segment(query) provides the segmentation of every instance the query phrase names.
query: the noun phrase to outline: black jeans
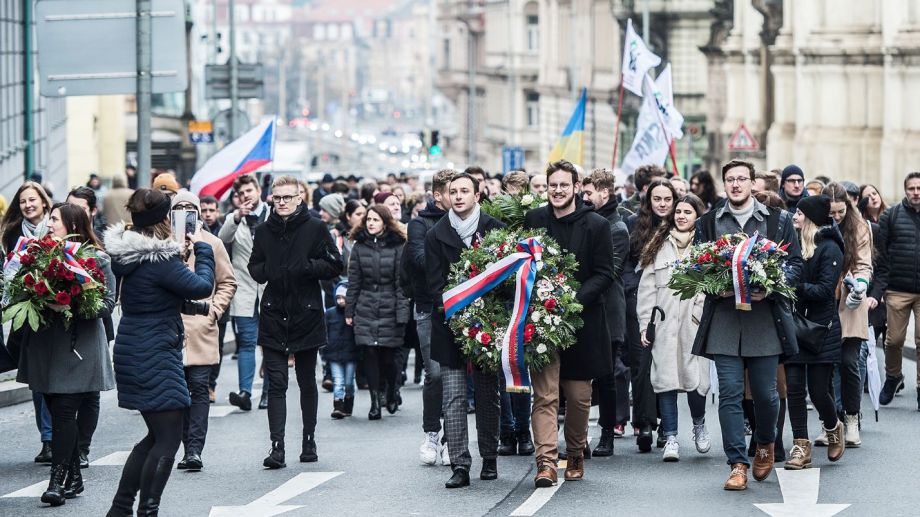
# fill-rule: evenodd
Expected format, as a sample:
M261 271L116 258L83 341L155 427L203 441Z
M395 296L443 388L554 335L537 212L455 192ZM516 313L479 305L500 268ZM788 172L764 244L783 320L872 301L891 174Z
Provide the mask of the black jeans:
M92 439L97 426L100 412L100 392L90 392L85 394L77 414L78 440L78 447L81 452L87 455L89 454Z
M184 411L183 442L186 454L202 454L208 427L208 417L210 403L208 393L211 369L209 365L201 366L185 366L185 376L191 399L191 406Z
M598 424L602 429L610 431L618 424L625 424L628 419L629 407L628 398L629 388L628 384L629 370L624 366L619 356L624 347L623 343L613 343L615 367L614 372L594 380L598 389L598 407L599 415Z
M863 386L859 363L862 341L860 338L844 338L842 346L842 356L839 368L841 379L841 396L844 410L847 415L858 415L861 407L862 391Z
M633 395L633 426L651 425L653 428L657 422L657 399L650 381L651 353L651 347L642 347L637 312L637 290L632 290L627 293L626 339Z
M45 394L44 398L52 417L52 463L56 465L69 464L77 454L78 432L78 413L81 406L90 393L79 393L75 394Z
M397 348L373 346L364 347L364 369L368 384L368 389L372 391L380 391L389 385L390 386L396 387L399 370L397 366Z
M835 402L830 387L830 382L833 371L833 364L787 364L785 366L789 415L794 439L809 439L807 425L806 386L811 401L824 425L824 429L832 429L836 427L838 421Z
M270 437L273 442L284 442L287 412L286 407L286 394L289 380L288 365L288 354L262 346L265 375L269 383L268 400L268 414ZM317 357L317 348L294 353L296 378L300 391L300 404L302 416L304 436L312 436L315 431L317 417L318 395L315 378L315 372Z

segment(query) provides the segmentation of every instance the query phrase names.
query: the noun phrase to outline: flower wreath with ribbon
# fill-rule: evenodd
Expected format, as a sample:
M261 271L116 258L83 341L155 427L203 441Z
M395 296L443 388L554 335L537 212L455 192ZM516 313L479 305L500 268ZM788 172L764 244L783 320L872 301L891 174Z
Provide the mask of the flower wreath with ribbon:
M450 288L443 295L445 315L463 354L484 371L503 371L506 383L506 390L510 392L530 392L529 368L539 371L553 360L558 352L575 344L577 330L584 325L581 318L582 306L575 300L579 284L574 278L577 262L572 254L564 253L560 246L542 231L501 229L491 231L479 242L464 250L459 261L452 266L448 281Z

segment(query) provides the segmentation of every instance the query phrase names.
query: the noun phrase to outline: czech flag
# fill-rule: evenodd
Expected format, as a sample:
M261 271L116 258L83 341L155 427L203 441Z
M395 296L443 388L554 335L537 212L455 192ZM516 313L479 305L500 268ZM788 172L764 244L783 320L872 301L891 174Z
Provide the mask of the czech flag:
M581 165L583 157L583 138L585 123L586 101L586 89L583 88L581 95L574 111L559 139L549 156L549 163L564 159L572 163Z
M275 135L275 119L272 117L227 145L210 158L201 169L196 172L191 181L190 190L200 197L210 195L220 199L231 187L235 179L242 175L253 172L271 162L273 158Z

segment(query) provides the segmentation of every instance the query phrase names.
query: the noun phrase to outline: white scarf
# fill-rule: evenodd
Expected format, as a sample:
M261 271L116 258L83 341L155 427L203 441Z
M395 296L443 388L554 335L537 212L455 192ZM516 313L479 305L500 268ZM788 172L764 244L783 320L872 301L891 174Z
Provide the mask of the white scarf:
M464 220L459 217L454 210L449 210L448 215L450 224L460 237L466 246L470 246L474 235L479 224L480 214L480 206L476 204L471 214Z
M38 224L33 224L24 218L21 224L22 236L28 239L39 239L45 236L48 230L47 225L48 219L46 215Z

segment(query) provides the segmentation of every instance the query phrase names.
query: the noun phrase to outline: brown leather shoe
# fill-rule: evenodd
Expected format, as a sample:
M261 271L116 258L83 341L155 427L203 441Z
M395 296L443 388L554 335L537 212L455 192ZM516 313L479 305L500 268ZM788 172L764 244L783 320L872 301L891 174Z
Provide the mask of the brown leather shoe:
M838 420L836 427L826 431L828 444L827 453L828 460L832 462L838 461L843 455L845 451L845 428L842 422Z
M564 479L567 481L581 480L584 476L584 456L570 456L567 461L567 466L564 475Z
M730 475L723 488L730 491L737 491L746 490L747 486L747 478L748 466L742 463L737 463L732 465L732 469Z
M550 463L544 463L537 466L539 467L534 481L536 488L548 488L556 485L558 481L558 475L555 466Z
M759 481L763 481L768 478L774 467L774 443L766 444L757 444L752 469L752 473L755 480Z
M794 443L790 452L790 456L784 465L784 470L800 470L811 467L812 461L812 445L810 441L806 439L794 439Z

